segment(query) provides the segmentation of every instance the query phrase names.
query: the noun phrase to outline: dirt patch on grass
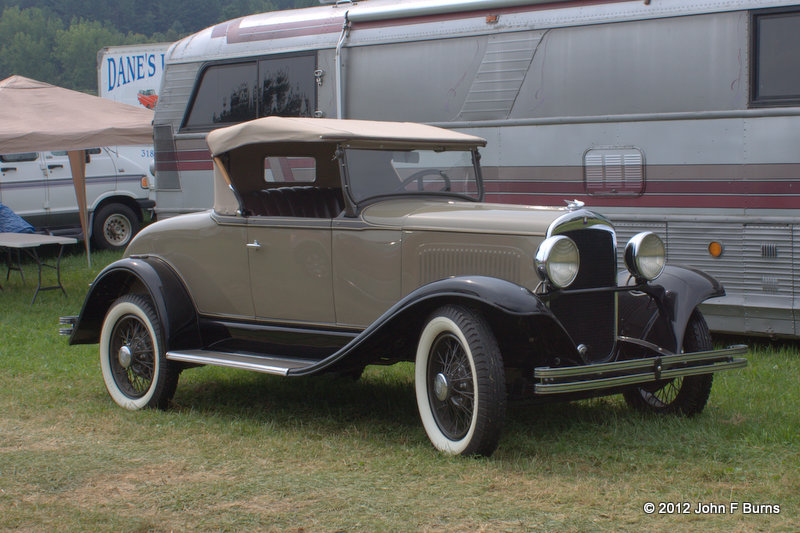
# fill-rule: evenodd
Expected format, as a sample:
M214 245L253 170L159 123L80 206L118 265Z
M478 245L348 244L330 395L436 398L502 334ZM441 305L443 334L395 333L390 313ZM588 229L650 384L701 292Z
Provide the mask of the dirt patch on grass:
M87 509L96 509L104 507L123 508L127 507L136 508L138 512L148 514L158 512L158 499L153 492L170 491L176 487L211 483L220 478L218 472L188 470L185 465L178 463L165 463L157 465L147 465L122 473L94 475L75 488L62 493L37 494L29 497L36 499L39 504L56 503Z

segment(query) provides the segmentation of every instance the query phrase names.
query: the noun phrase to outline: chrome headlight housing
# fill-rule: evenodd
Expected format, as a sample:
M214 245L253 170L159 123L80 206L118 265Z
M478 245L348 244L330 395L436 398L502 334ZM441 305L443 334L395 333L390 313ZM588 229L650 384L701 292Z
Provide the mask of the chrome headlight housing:
M643 232L636 235L629 240L625 247L624 260L627 268L631 274L638 280L642 280L651 281L657 279L663 271L666 261L666 255L665 246L662 240L655 233L649 232Z
M574 241L564 235L550 237L541 243L535 257L535 265L538 276L558 288L565 288L572 284L577 276L580 264L578 248Z

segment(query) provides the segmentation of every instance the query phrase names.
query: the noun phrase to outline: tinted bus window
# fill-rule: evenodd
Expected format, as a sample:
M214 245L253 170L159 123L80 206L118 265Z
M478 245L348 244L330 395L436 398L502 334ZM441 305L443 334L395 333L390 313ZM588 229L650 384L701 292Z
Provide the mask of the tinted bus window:
M263 116L312 116L316 105L315 96L316 83L314 76L316 65L316 54L296 55L266 58L256 61L214 65L208 67L202 75L184 127L199 130L209 130L215 127L233 124Z
M257 66L255 62L221 65L216 65L208 67L203 74L194 98L185 126L194 129L209 129L213 127L240 122L256 118L257 106L256 95L257 79Z
M800 11L790 12L768 12L754 15L753 59L754 68L751 92L751 102L756 105L795 105L800 103Z
M315 88L315 81L313 75L316 65L315 55L289 57L266 59L259 61L259 73L260 97L259 116L296 116L309 117L313 115Z

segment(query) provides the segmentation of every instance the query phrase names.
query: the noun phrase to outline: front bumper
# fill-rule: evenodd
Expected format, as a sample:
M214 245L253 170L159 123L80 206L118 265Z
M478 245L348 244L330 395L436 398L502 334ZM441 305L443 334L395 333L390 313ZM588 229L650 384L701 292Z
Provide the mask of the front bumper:
M654 357L647 358L560 368L538 367L534 370L535 383L534 394L543 395L609 389L665 380L686 376L708 374L715 372L745 367L748 360L738 357L747 353L748 347L744 345L736 345L725 349Z

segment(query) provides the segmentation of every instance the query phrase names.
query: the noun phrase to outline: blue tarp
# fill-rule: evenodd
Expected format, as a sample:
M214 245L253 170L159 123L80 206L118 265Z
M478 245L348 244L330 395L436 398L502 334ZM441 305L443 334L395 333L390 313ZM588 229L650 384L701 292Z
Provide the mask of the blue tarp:
M0 203L0 232L21 233L34 233L34 228L27 222L15 213L8 207Z

